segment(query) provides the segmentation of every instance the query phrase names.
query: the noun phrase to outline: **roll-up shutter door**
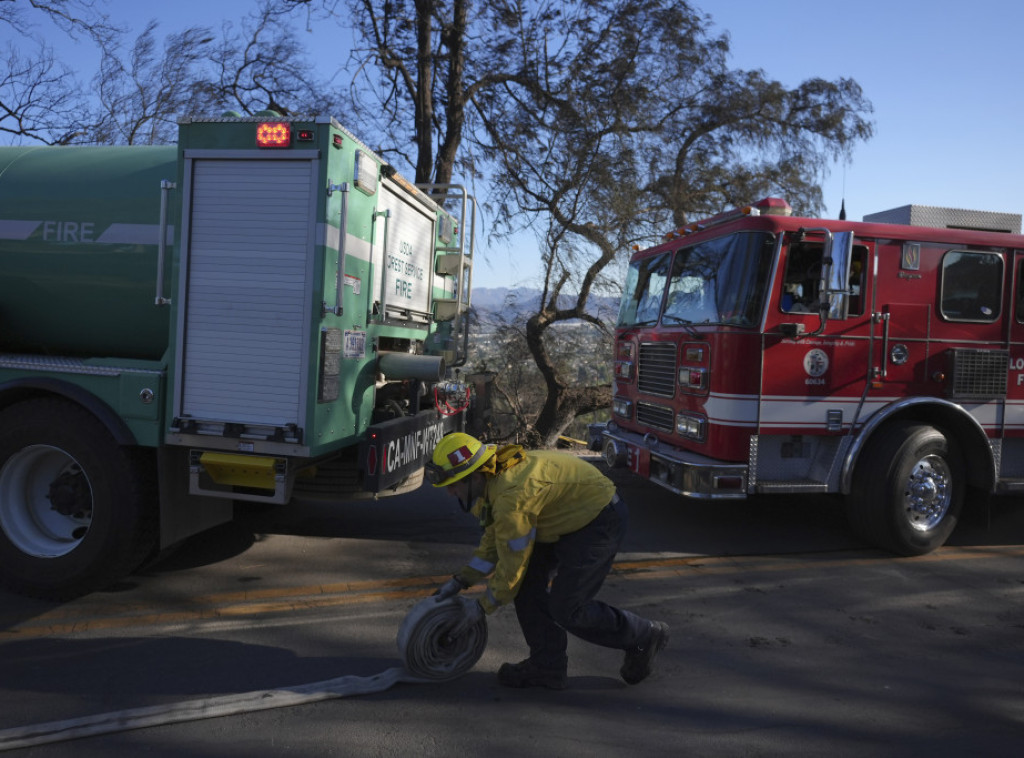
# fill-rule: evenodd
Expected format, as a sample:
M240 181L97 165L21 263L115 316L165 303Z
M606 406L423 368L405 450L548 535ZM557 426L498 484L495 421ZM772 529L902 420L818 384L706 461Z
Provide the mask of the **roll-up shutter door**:
M312 237L314 204L311 161L196 160L193 175L184 332L182 413L196 420L259 425L302 425L306 373L305 348L308 341Z

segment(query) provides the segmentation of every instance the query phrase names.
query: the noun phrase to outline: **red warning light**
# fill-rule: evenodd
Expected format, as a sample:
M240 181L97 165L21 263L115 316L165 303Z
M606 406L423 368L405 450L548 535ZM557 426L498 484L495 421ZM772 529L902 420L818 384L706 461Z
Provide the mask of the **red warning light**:
M291 142L291 129L290 124L283 122L267 122L258 124L256 139L257 147L268 148L277 148L288 147Z

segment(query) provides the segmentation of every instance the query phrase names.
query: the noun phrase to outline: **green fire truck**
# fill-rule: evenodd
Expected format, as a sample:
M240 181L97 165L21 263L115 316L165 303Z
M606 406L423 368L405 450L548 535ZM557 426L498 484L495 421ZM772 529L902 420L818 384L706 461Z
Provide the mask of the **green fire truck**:
M254 116L182 120L177 145L145 147L0 147L0 583L15 592L53 599L73 597L110 584L184 538L230 519L236 500L283 504L300 497L342 500L408 491L420 485L423 463L440 435L464 424L470 391L457 375L467 350L475 203L462 186L415 187L332 118L284 119L268 111Z

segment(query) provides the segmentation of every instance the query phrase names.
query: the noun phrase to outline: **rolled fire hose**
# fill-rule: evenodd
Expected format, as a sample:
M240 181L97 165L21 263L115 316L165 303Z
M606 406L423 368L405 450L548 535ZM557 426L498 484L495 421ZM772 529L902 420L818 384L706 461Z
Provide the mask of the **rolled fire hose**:
M428 597L417 603L406 616L397 634L397 644L404 666L391 668L372 677L348 676L303 685L194 700L0 730L0 751L175 723L221 717L357 695L383 692L399 682L420 683L448 681L467 673L482 656L487 643L487 625L483 617L457 637L450 636L451 629L464 618L467 605L477 601L458 596L444 600Z

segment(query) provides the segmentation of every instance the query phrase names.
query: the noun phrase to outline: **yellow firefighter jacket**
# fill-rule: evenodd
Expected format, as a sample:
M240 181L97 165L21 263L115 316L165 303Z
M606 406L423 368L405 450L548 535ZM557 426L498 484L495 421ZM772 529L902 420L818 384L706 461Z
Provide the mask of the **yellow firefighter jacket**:
M456 574L469 587L490 574L486 592L479 602L488 614L515 599L536 542L549 543L590 523L611 500L615 493L615 485L592 464L569 454L551 451L532 451L524 454L520 446L509 446L498 451L496 473L487 473L484 495L474 503L471 512L480 518L484 533L471 561Z

